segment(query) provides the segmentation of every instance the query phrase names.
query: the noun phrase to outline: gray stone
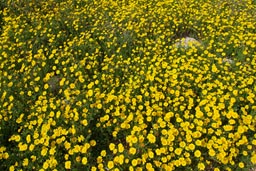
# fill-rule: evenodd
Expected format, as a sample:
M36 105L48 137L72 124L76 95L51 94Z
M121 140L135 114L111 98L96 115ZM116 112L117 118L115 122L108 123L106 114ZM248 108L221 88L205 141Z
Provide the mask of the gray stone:
M201 42L191 37L184 37L186 38L182 38L177 41L174 45L174 47L179 48L186 48L184 49L194 46L201 46L202 44Z
M233 60L228 58L225 58L221 61L224 63L234 64L233 63L235 62Z

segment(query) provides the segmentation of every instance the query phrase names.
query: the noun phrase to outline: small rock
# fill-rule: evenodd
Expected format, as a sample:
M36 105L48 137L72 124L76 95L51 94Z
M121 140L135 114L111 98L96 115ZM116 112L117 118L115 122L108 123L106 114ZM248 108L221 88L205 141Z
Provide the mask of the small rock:
M173 45L178 48L182 47L185 48L186 48L194 46L201 46L202 44L197 40L191 37L186 37L184 38L183 38L178 41Z
M55 94L54 95L58 94L60 88L59 84L60 78L59 76L52 76L54 77L50 78L48 82L51 93Z
M224 63L234 64L233 63L235 62L233 60L228 58L225 58L221 61Z

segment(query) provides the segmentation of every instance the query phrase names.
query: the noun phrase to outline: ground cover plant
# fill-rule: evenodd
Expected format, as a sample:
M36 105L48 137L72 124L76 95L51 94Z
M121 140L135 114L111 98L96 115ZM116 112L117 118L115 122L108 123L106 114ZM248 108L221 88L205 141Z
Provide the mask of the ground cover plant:
M56 171L69 170L75 171L90 170L136 171L145 170L207 170L211 171L226 170L250 170L256 163L256 105L255 101L256 89L255 83L256 77L256 6L255 1L245 0L176 0L119 0L69 0L65 1L55 0L5 0L1 2L0 25L0 170L37 170L41 171L52 170ZM178 47L174 43L185 37L192 37L201 42L198 46Z

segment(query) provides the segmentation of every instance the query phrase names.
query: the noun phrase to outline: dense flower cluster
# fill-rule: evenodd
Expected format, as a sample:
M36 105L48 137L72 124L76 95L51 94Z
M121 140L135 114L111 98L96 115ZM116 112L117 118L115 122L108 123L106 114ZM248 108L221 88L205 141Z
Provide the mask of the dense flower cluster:
M65 1L53 0L20 0L14 1L8 0L4 3L1 1L0 26L0 170L37 170L41 171L52 170L75 170L111 170L116 171L169 170L243 170L251 168L256 162L256 97L256 34L255 30L256 20L256 1L244 0L213 0L209 1L201 0L150 0L69 0ZM189 36L201 41L197 46L177 47L174 43Z

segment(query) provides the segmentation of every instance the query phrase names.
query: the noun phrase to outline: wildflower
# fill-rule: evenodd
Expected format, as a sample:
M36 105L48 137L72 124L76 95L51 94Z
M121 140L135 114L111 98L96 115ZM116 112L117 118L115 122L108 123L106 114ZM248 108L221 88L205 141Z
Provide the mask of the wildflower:
M35 147L35 145L34 144L30 144L29 149L29 151L33 151Z
M41 151L41 155L44 156L46 156L48 149L45 147L43 147Z
M46 169L44 170L48 169L49 165L47 161L43 163L43 169Z
M109 148L112 152L115 148L115 144L114 143L110 143Z
M239 162L238 166L241 168L244 168L244 163L243 162Z
M215 156L215 151L212 149L210 149L209 151L209 155L212 157Z
M84 83L85 80L84 80L83 76L80 75L78 78L78 79L80 83Z
M137 159L133 159L132 162L132 166L137 166L138 162L137 163Z
M11 103L14 99L14 98L11 94L11 96L9 96L9 100Z
M19 143L18 146L20 151L26 151L28 147L28 145L27 144Z
M65 169L71 169L71 161L66 161L65 164Z
M91 146L95 146L96 145L96 141L95 140L91 140L90 143Z
M154 154L151 150L150 152L149 150L148 155L150 158L154 158Z
M106 150L102 150L100 153L101 156L104 157L105 157L107 153ZM112 151L113 150L115 149L111 147Z
M129 149L130 154L134 155L136 152L137 151L136 148L132 147Z
M146 169L149 171L154 171L154 169L151 163L146 163Z
M102 109L102 104L100 103L98 103L97 106L98 109Z
M87 164L87 159L88 158L84 157L82 159L82 164L85 165Z
M93 90L90 89L90 91L89 89L87 93L88 95L90 98L93 94Z
M256 164L256 155L255 151L252 155L251 160L252 164Z
M198 150L197 149L194 153L194 156L198 158L201 156L201 152Z
M97 169L94 165L92 168L91 166L91 171L96 171Z
M182 152L182 148L176 148L174 151L176 155L180 155Z
M74 89L75 88L75 84L73 83L71 83L70 86L71 89Z
M9 167L9 171L14 171L15 169L15 167L13 165Z
M29 161L28 158L25 158L23 161L22 165L24 166L28 166Z
M152 134L148 134L147 139L148 139L150 143L155 143L156 139L156 137Z
M49 85L48 84L44 84L44 89L48 89L49 87Z
M205 166L204 163L200 162L198 165L198 169L201 170L205 170Z
M114 162L112 161L108 161L107 165L108 169L112 169L114 166Z
M213 73L217 73L218 71L218 69L214 63L212 66L212 71Z
M191 143L191 144L188 145L189 150L193 151L195 149L195 145Z
M124 147L120 142L118 145L118 150L121 154L124 150Z

